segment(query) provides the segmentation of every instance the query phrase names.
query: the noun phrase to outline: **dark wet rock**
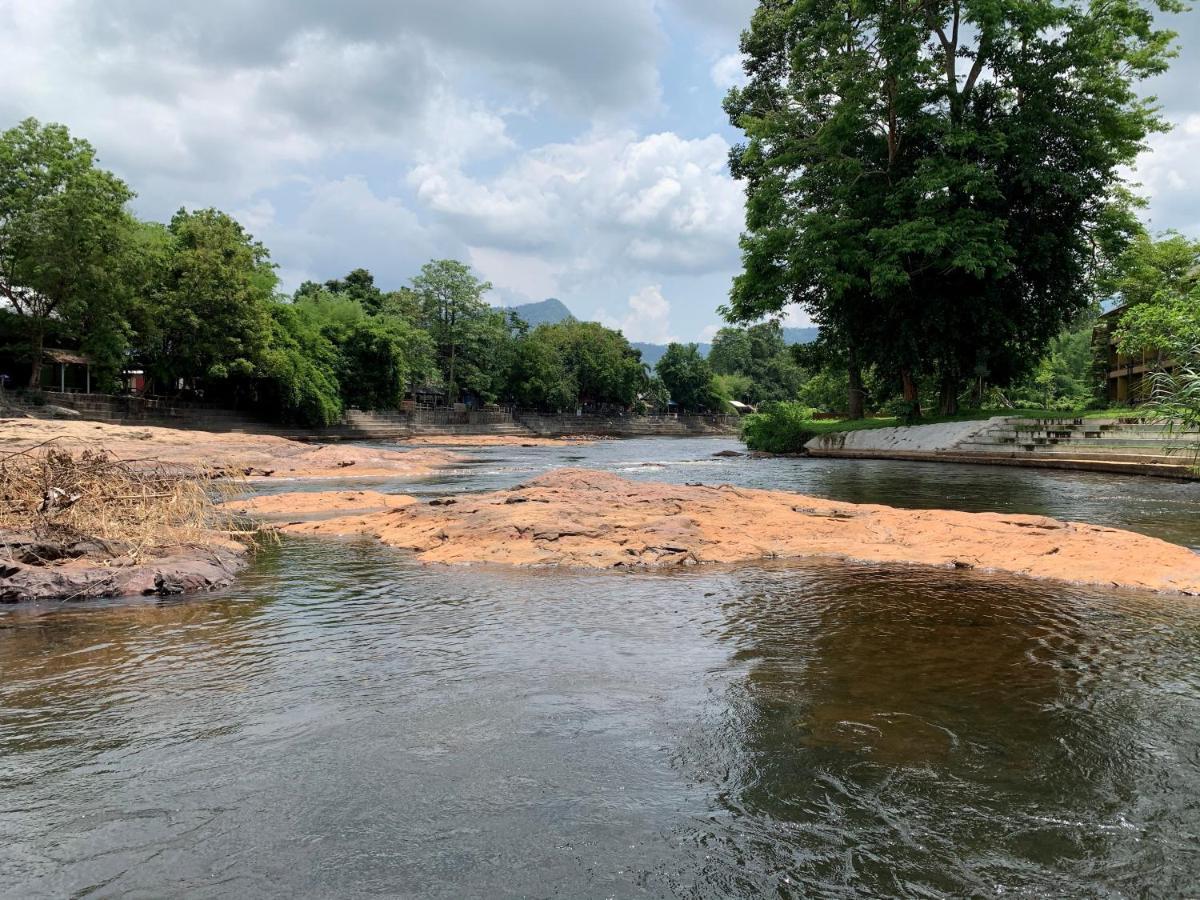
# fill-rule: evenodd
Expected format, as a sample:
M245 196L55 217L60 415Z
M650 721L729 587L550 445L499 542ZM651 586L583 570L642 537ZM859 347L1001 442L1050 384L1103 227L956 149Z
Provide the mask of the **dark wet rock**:
M745 454L739 451L728 449L720 451L711 454L715 457L728 458L735 458L744 456Z
M246 561L246 550L235 545L220 550L177 548L158 558L135 563L126 563L106 557L83 556L30 565L11 559L0 559L0 602L65 601L140 595L169 595L209 591L229 585Z

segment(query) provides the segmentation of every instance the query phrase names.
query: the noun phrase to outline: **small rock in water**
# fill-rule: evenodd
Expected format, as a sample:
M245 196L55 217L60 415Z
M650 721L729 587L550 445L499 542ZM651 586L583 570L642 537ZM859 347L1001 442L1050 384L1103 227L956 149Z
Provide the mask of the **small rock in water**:
M740 457L744 455L742 452L734 450L728 449L711 454L715 457L723 457L727 458Z

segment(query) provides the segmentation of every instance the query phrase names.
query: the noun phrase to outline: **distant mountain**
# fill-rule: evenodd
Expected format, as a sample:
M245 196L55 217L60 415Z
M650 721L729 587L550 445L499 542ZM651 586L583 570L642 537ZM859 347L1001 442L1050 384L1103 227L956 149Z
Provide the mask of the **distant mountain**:
M784 326L782 330L784 340L787 345L811 343L817 339L819 332L818 327L792 327Z
M571 317L572 313L562 302L555 298L549 298L542 301L515 306L506 308L515 313L533 329L542 324L555 324Z
M549 298L543 301L506 308L515 313L533 328L541 324L555 324L573 316L568 307L556 298ZM784 327L782 330L785 343L789 345L813 342L818 337L817 327ZM666 345L642 342L631 342L632 346L642 352L642 361L653 367L661 358L667 349ZM698 343L700 354L706 357L711 349L711 343Z

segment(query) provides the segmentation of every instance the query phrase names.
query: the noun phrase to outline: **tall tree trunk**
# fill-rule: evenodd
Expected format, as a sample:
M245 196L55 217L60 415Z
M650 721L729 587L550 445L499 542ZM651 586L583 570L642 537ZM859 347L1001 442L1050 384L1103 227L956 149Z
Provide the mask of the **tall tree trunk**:
M956 415L958 411L958 397L960 390L960 380L958 375L953 373L944 373L941 380L939 403L939 411L941 415L948 416Z
M448 389L448 402L452 408L457 399L456 394L455 373L454 375L455 365L456 347L454 342L451 342L450 349Z
M848 351L849 390L848 395L848 418L852 420L864 419L864 396L861 364L856 350L852 347Z
M44 349L45 329L40 323L34 326L32 351L33 355L28 386L32 390L38 390L41 385L42 365Z
M900 372L902 383L903 399L909 408L909 416L914 419L920 419L922 414L919 394L911 368L903 367Z

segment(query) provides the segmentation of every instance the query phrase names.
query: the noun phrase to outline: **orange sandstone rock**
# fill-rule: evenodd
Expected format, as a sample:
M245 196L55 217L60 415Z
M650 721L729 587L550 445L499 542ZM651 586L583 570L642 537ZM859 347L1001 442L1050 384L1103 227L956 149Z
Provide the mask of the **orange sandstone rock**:
M430 448L399 450L387 450L348 444L307 444L275 435L176 429L135 425L118 425L82 420L0 419L0 455L50 442L53 447L76 450L87 448L104 450L124 460L157 462L184 467L220 468L251 479L312 479L396 477L420 477L464 458L460 455Z
M1060 581L1200 594L1200 556L1183 547L1126 531L1035 516L931 510L908 510L838 502L784 492L637 482L601 472L563 468L510 490L424 504L414 503L395 510L288 526L290 532L315 535L369 534L390 545L410 550L425 562L609 568L638 568L737 562L767 558L830 558L876 563L902 563L971 569Z
M258 496L225 504L226 508L253 515L273 518L288 516L354 512L360 514L398 508L417 502L416 498L404 495L365 490L349 491L322 491L292 492Z

